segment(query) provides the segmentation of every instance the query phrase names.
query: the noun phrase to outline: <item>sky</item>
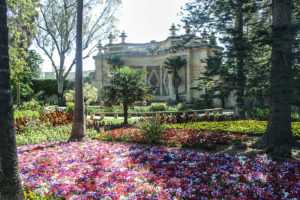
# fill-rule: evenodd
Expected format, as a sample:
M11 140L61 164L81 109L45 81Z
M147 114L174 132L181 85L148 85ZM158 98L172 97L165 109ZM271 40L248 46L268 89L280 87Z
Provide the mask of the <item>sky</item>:
M178 15L182 8L188 0L122 0L122 4L119 11L118 15L119 21L117 25L118 30L121 32L124 30L127 36L126 42L131 43L144 43L149 42L152 40L161 41L166 39L170 34L169 30L172 24L183 24L180 20L182 18ZM89 70L95 70L93 55L83 61L83 67L84 71ZM43 56L44 60L43 67L43 72L52 70L51 65L47 58Z

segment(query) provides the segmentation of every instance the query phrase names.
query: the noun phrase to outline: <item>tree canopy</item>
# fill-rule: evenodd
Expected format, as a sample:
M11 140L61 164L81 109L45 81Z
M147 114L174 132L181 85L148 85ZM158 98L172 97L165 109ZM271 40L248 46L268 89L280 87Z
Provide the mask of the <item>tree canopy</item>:
M127 112L129 106L134 106L137 102L142 101L149 100L151 96L148 93L150 89L146 85L142 80L142 76L146 73L142 70L134 70L128 67L120 68L119 69L113 70L109 73L109 83L101 89L101 93L106 101L112 104L117 104L122 103L124 110L124 124L127 124L128 113Z
M45 0L39 10L39 14L38 29L39 33L36 37L36 42L39 48L41 48L51 63L55 71L58 84L58 97L61 102L63 95L63 82L71 71L76 62L74 54L76 36L76 32L74 28L76 25L76 10L77 0ZM120 0L86 0L83 5L85 14L83 18L83 36L82 40L83 56L82 54L83 59L88 57L97 50L97 46L99 41L103 40L114 27L115 18L114 16L120 4ZM67 57L71 57L71 63L66 62ZM60 58L58 60L54 59L56 55Z

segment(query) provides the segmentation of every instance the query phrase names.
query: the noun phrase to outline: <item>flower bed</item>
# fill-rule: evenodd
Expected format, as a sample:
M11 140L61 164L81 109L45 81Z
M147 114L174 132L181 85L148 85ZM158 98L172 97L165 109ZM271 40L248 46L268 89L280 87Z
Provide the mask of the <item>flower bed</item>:
M292 161L279 161L264 157L251 158L236 155L203 153L186 150L173 150L155 147L138 147L134 145L112 144L105 144L98 142L91 142L87 143L47 143L18 147L18 154L21 177L27 198L36 199L100 199L294 199L298 199L299 184L300 162Z
M241 121L235 121L213 122L194 122L178 124L166 124L165 126L169 128L184 129L192 129L205 130L209 130L236 132L241 133L254 134L261 135L265 132L267 125L267 121L244 120L243 120L239 120ZM297 137L300 137L300 122L292 122L292 127L293 135Z
M215 149L217 144L229 144L236 140L240 140L247 137L245 135L231 135L226 133L222 133L215 131L203 131L191 129L169 129L164 133L163 133L159 143L167 146L174 147L198 147L210 150ZM112 131L103 132L99 134L99 138L103 140L114 141L123 141L141 143L146 143L146 138L139 129L131 129L123 128L121 129L116 129Z
M169 129L163 136L161 140L161 143L167 145L167 146L188 147L199 147L201 148L210 150L215 149L217 144L230 144L234 141L238 139L244 138L247 136L245 135L230 135L225 133L221 133L216 131L202 131L191 129Z

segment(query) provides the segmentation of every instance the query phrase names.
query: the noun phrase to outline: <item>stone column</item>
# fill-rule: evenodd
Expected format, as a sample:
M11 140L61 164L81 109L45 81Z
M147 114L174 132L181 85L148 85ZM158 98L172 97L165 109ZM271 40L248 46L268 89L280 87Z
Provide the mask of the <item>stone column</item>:
M187 64L186 68L187 66L186 73L186 79L187 87L186 96L186 100L189 104L191 101L191 68L190 64L191 66L191 61L190 54L188 54L186 58L187 60Z
M159 79L161 80L159 81L160 87L160 96L162 96L163 92L163 73L162 75L163 69L162 71L163 67L164 66L160 65L160 70L159 68L160 72Z
M145 71L146 75L144 77L144 81L147 85L148 84L147 79L147 72L148 74L146 65L144 65L143 68Z
M172 82L172 74L169 74L168 72L169 86L169 95L170 99L175 100L174 88Z

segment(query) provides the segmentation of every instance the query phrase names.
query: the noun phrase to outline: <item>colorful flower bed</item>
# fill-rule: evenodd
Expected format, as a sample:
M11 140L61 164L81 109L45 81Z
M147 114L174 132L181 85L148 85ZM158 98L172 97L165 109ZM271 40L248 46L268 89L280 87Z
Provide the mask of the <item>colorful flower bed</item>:
M169 128L184 129L192 129L205 130L209 130L236 132L241 133L256 134L260 135L264 133L266 129L267 125L267 121L244 120L239 120L241 121L234 121L212 122L194 122L178 124L166 124L165 126ZM300 137L300 122L292 122L292 131L294 136Z
M246 138L246 135L231 135L226 133L222 133L215 131L203 131L192 129L170 129L166 131L166 133L162 136L161 141L161 143L167 145L167 146L186 147L199 147L201 148L210 150L215 149L217 144L230 144L234 141L238 139L241 140L242 138Z
M300 187L299 182L300 162L294 161L281 161L263 157L250 158L236 155L203 153L186 150L173 150L155 147L139 147L134 145L112 144L105 144L100 142L78 143L47 143L18 147L20 173L27 198L34 199L112 199L298 199Z
M163 133L159 143L160 144L172 147L198 147L210 150L215 149L217 144L231 144L233 141L238 140L246 139L246 135L235 135L226 133L222 133L215 131L203 131L192 129L169 129L164 133ZM123 128L121 129L117 129L110 131L100 133L99 136L100 139L110 141L123 141L141 143L146 143L146 138L139 129Z

